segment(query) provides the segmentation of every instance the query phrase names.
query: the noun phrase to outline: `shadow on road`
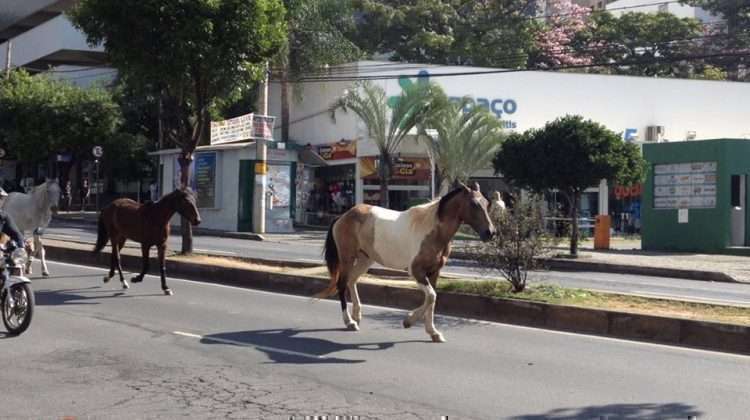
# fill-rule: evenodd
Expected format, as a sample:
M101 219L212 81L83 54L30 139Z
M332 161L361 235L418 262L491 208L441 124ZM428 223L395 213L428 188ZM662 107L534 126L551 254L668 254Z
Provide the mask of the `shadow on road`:
M692 406L681 403L658 404L652 403L643 403L641 404L614 404L576 408L570 408L556 409L542 414L526 415L510 418L514 420L597 420L601 419L614 420L633 420L652 419L667 420L672 419L686 420L696 418L704 414Z
M272 329L268 330L244 331L220 333L202 337L201 343L208 344L220 344L252 347L267 354L271 361L275 363L310 364L347 364L362 363L366 360L328 357L328 355L339 352L351 350L362 351L376 351L390 349L396 344L415 342L424 342L415 340L395 342L361 343L346 344L320 338L300 336L300 334L338 331L353 334L345 329Z
M89 291L84 289L83 292L88 293L97 293L96 295L90 296L74 293L64 290L37 290L34 293L36 306L51 306L71 304L90 305L101 304L97 300L112 298L127 298L157 296L165 296L161 293L147 294L129 294L125 291L111 290L105 290ZM76 289L71 289L71 291L76 291Z
M103 274L77 274L74 276L69 275L53 276L49 276L45 277L41 275L36 275L29 277L32 281L33 279L35 283L39 281L59 279L68 279L72 277L79 278L99 278L99 279L103 278Z

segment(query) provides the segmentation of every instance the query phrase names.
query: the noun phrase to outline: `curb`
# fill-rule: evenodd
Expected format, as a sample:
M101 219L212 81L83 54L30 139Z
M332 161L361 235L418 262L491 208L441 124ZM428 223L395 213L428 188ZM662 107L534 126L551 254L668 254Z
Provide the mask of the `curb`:
M744 283L723 272L713 271L693 270L670 268L607 263L582 260L555 258L546 258L542 260L544 268L551 270L577 272L594 272L618 274L640 275L645 276L676 278L690 280L707 281L731 283ZM451 258L463 260L472 260L469 254L460 251L451 253Z
M454 293L438 292L436 311L440 314L555 330L671 345L750 355L750 327L728 324L609 311ZM170 275L210 283L216 283L290 294L311 296L325 287L327 280L312 277L228 267L219 267L187 262L167 261L167 271ZM410 310L420 305L423 299L421 292L411 289L360 282L359 286L364 303ZM87 250L73 249L50 245L45 247L49 259L90 265L108 266L109 253L103 253L95 257ZM131 267L140 267L140 257L133 255L122 255L122 264Z

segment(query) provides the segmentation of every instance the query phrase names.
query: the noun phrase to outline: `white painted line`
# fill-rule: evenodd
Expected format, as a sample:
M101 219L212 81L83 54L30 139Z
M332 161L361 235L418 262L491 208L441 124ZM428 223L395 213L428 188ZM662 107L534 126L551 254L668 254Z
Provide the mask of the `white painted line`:
M292 351L278 348L255 345L239 341L234 340L208 336L204 336L196 334L178 331L173 331L173 334L186 337L195 338L202 340L211 341L220 343L252 348L264 351L284 354L292 356L311 358L319 360L328 358L324 356Z
M58 234L46 234L48 235L44 235L44 238L57 239L78 239L81 237L77 236Z
M613 341L628 345L651 347L678 352L690 352L708 354L730 358L739 358L747 361L749 356L738 354L664 344L636 341L611 337L583 334L510 324L467 318L436 314L437 317L447 320L470 320L474 323L481 325L489 325L504 328L519 329L539 333L547 333L603 341ZM302 300L307 302L334 305L338 308L340 303L336 300L322 299L260 290L220 284L203 282L170 277L168 281L176 281L198 285L238 290L250 293L264 294ZM410 311L396 308L369 304L362 304L363 307L389 311L404 314ZM90 266L52 261L47 261L49 263L72 267L96 270L104 272L109 270ZM146 275L153 279L160 279L156 275Z
M302 259L296 259L295 261L301 262L316 263L323 263L323 261L322 260L318 260L301 258Z
M227 251L214 250L206 249L195 248L194 250L199 252L206 253L224 255L239 255L235 252Z

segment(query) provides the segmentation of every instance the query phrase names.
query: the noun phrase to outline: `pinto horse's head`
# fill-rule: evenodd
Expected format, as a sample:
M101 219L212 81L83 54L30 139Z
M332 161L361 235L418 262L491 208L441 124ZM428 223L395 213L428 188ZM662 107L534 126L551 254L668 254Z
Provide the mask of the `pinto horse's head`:
M496 230L488 213L489 203L480 192L480 186L475 182L471 188L463 184L460 184L461 194L464 204L460 208L460 217L463 222L471 226L483 241L488 241L496 234Z
M190 190L184 189L180 189L175 192L176 196L175 209L179 214L187 219L194 226L201 224L201 218L197 208L195 196Z

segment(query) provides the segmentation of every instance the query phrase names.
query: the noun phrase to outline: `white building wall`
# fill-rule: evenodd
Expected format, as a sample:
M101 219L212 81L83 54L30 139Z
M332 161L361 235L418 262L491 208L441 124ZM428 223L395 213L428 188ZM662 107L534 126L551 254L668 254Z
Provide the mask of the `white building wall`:
M696 132L696 139L727 138L750 138L750 112L747 107L747 99L750 95L750 84L727 82L676 79L529 71L460 76L436 77L437 74L486 71L490 69L463 67L417 66L402 68L389 74L416 74L423 69L434 75L429 79L440 84L449 96L456 97L470 96L485 102L496 110L497 115L518 131L541 127L547 122L568 114L577 114L603 124L617 133L636 128L642 140L647 126L664 126L666 131L664 138L671 141L685 140L688 132ZM355 115L337 112L337 120L334 124L327 111L290 126L291 137L301 143L321 144L365 135L364 129L358 126ZM347 87L338 81L333 88L327 89L319 84L305 84L305 95L301 103L294 103L291 114L291 120L313 115L327 109L334 99L333 92L341 92ZM400 88L396 79L375 82L384 86L388 95L399 95ZM358 145L358 156L374 154L373 146L361 141ZM417 146L412 147L407 140L404 144L412 150L420 150ZM277 92L272 91L272 96L278 96Z
M19 35L12 39L12 52L11 65L15 67L22 66L49 55L62 50L91 51L103 52L103 46L98 46L93 48L88 46L84 34L75 28L65 15L60 15ZM0 45L0 68L6 68L6 58L7 42Z
M645 2L642 0L619 0L606 5L606 9L610 11L614 16L619 16L625 13L639 12L646 13L657 13L661 11L667 12L681 18L694 18L699 20L704 23L713 22L721 19L709 13L705 10L699 7L695 7L671 2L665 2L661 3L657 2Z

